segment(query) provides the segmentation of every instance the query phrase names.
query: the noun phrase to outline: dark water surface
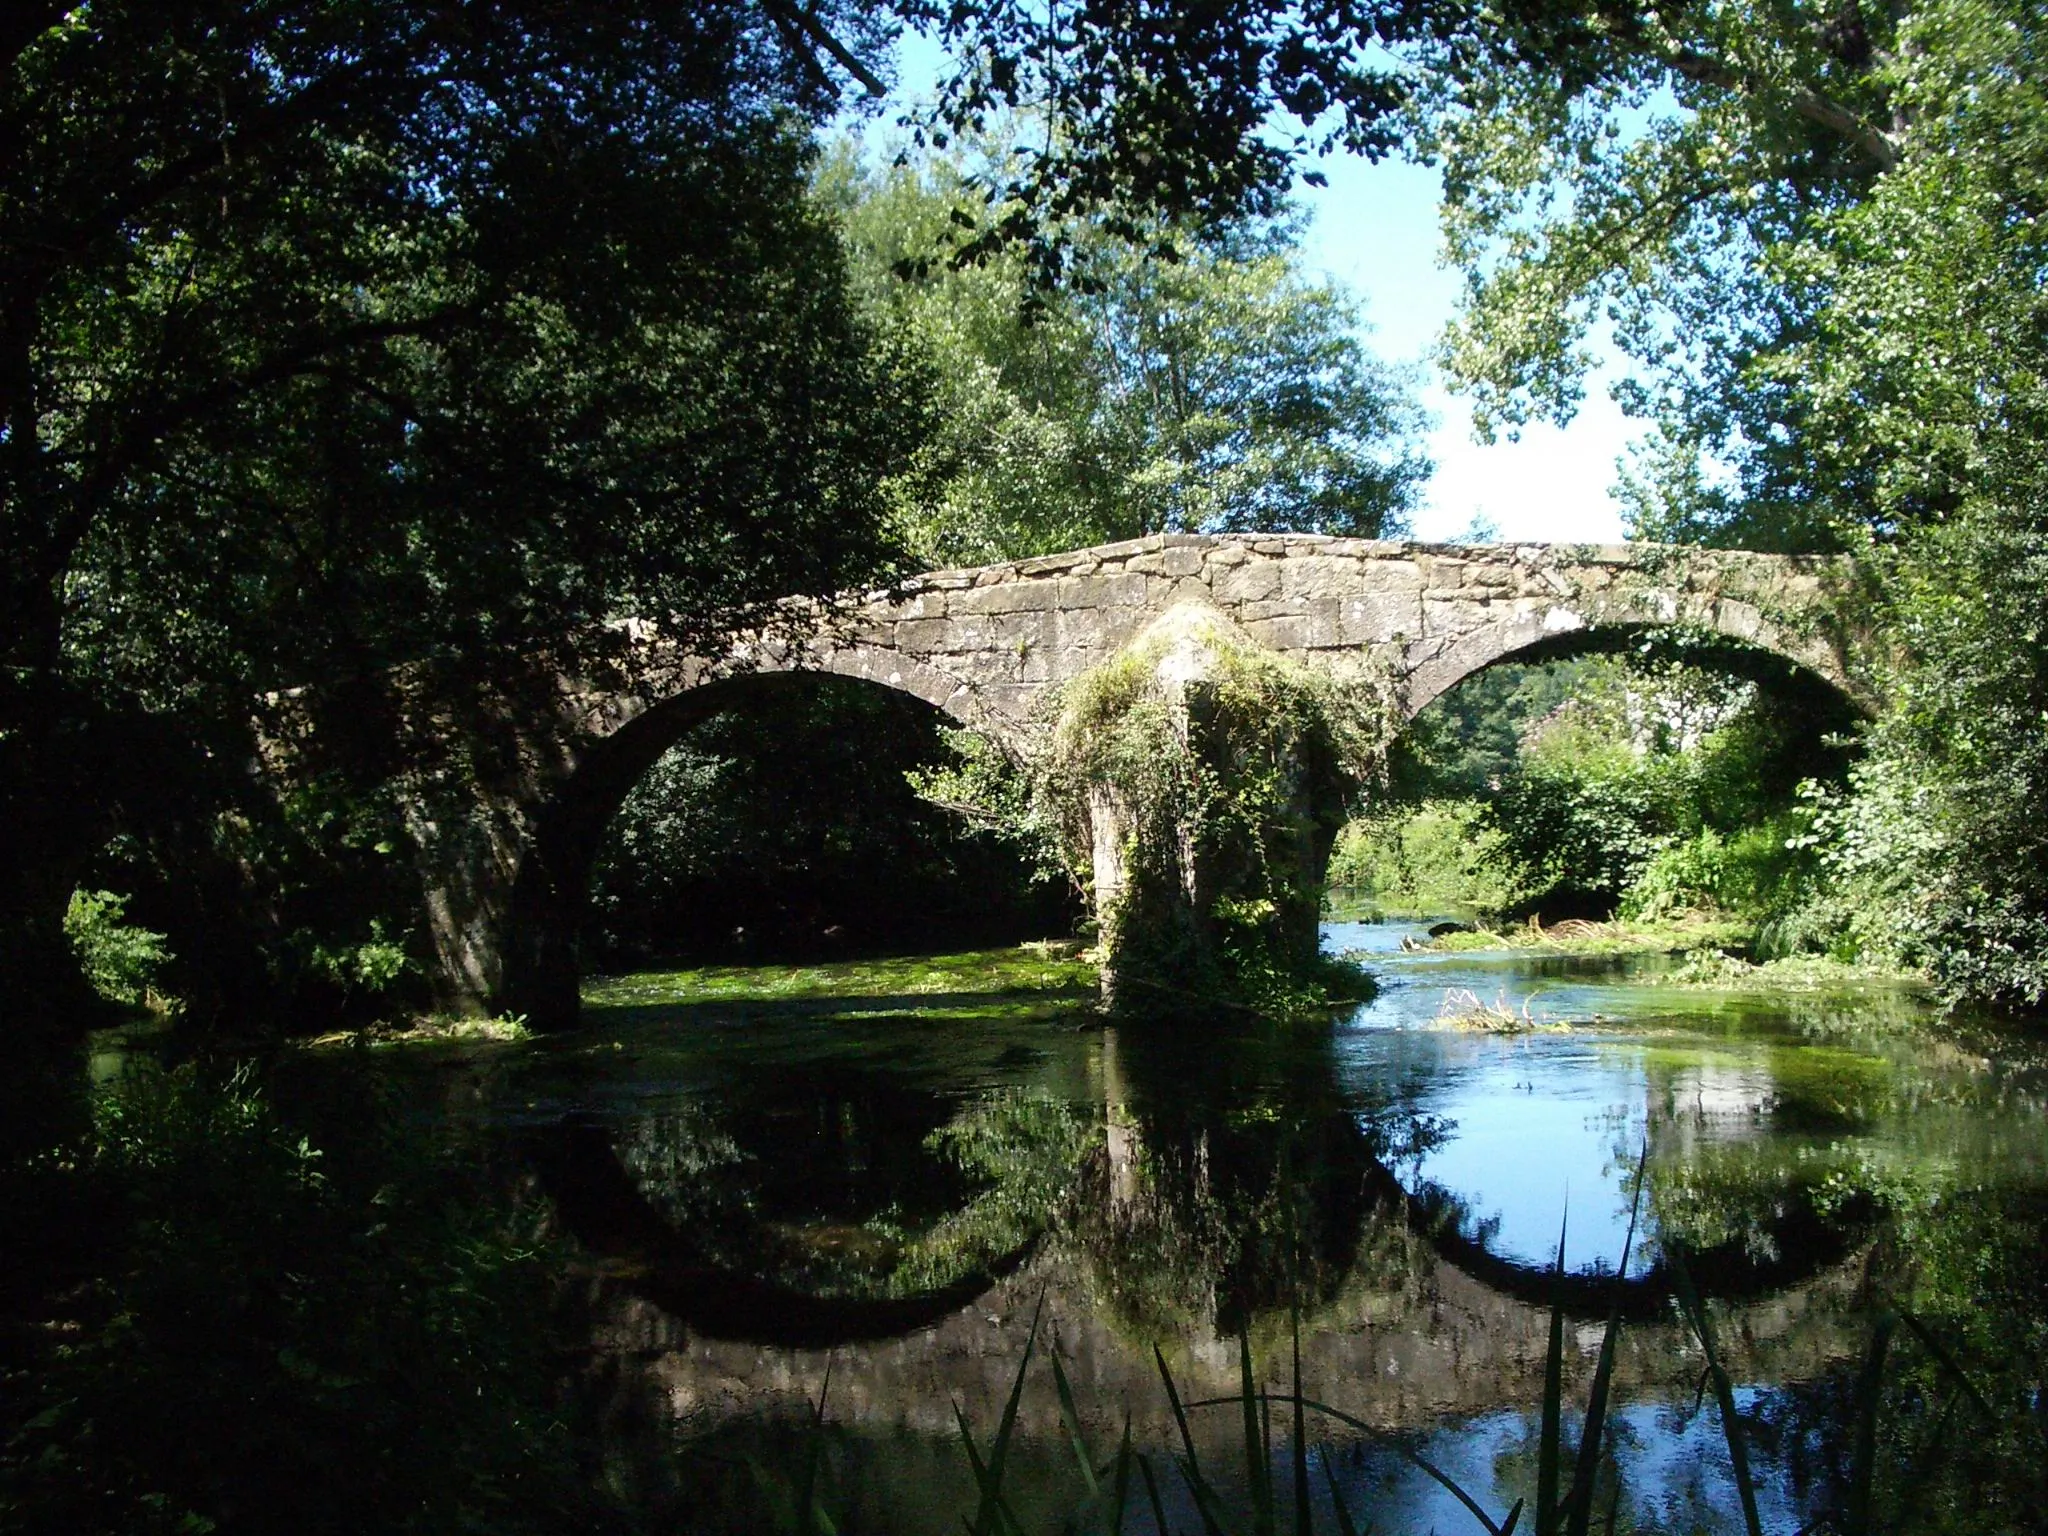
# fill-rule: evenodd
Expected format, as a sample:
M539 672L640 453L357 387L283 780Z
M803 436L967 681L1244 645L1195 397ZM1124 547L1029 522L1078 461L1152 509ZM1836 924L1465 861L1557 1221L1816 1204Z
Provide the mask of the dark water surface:
M1331 924L1329 947L1365 951L1383 986L1376 1001L1315 1027L1104 1029L1072 993L955 991L695 1002L650 983L596 989L586 1034L496 1050L446 1068L445 1113L514 1144L591 1255L591 1356L581 1389L606 1428L610 1478L631 1498L691 1528L758 1529L768 1488L802 1464L804 1415L825 1398L826 1504L842 1531L957 1531L974 1500L954 1407L988 1444L1036 1315L1070 1372L1081 1421L1105 1461L1128 1417L1135 1445L1164 1453L1176 1435L1152 1350L1158 1344L1189 1401L1235 1392L1242 1333L1266 1382L1286 1389L1290 1317L1298 1313L1306 1391L1418 1447L1499 1518L1530 1488L1552 1299L1566 1311L1565 1398L1577 1422L1609 1312L1621 1312L1613 1456L1600 1501L1622 1529L1741 1530L1722 1427L1673 1296L1675 1248L1710 1301L1758 1472L1764 1529L1794 1532L1842 1500L1874 1320L1904 1311L1953 1361L1898 1351L1885 1434L1926 1433L1929 1458L1960 1442L1984 1465L1955 1474L1976 1488L2040 1430L2039 1346L2048 1317L2041 1244L2048 1227L2048 1069L2025 1041L1942 1023L1910 992L1718 992L1658 984L1661 965L1513 953L1403 954L1420 924ZM1480 1529L1451 1495L1383 1444L1325 1423L1333 1475L1380 1532ZM1059 1530L1085 1496L1043 1364L1026 1381L1006 1485L1025 1530ZM1231 1408L1193 1413L1205 1461L1242 1469L1242 1423ZM1438 1015L1462 992L1525 1020L1511 1035L1448 1026ZM1195 1528L1193 1509L1171 1473L1161 1487L1174 1525ZM1551 1284L1562 1226L1565 1282Z

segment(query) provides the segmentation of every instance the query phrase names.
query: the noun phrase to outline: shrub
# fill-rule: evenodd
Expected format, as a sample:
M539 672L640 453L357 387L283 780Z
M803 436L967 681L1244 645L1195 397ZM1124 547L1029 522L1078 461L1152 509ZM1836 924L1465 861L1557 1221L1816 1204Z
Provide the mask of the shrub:
M1491 912L1505 907L1513 898L1512 876L1500 834L1489 825L1483 804L1468 799L1430 799L1408 811L1350 822L1340 834L1329 868L1329 885L1368 895L1383 905L1429 912L1468 908Z
M171 958L165 935L127 923L124 918L129 897L109 891L80 890L73 892L64 919L64 929L78 957L81 968L95 991L111 1002L131 1006L143 1006L160 971Z
M497 1199L460 1177L384 1106L349 1092L331 1114L355 1128L333 1159L282 1117L246 1074L215 1082L193 1069L132 1068L97 1099L86 1139L49 1161L51 1191L36 1246L84 1244L76 1267L99 1278L66 1296L60 1342L9 1397L0 1431L0 1507L34 1531L317 1532L569 1529L584 1495L548 1403L554 1389L547 1318L557 1271Z

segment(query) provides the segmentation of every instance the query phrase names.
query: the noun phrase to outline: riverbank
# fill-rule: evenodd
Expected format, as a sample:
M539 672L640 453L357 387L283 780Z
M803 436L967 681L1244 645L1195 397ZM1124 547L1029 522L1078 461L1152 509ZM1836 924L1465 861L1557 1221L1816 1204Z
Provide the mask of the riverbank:
M1535 952L1603 958L1681 956L1680 963L1659 979L1659 984L1721 989L1813 991L1872 984L1917 986L1927 983L1923 973L1907 968L1841 961L1824 955L1801 954L1760 961L1748 958L1756 947L1757 927L1752 923L1710 914L1692 913L1665 920L1568 920L1544 927L1539 921L1491 926L1477 922L1404 945L1412 952L1445 953L1500 951Z
M595 977L585 983L581 997L587 1010L617 1010L703 1003L728 1004L808 1002L868 1013L881 1003L893 1012L958 1014L1006 1001L1072 1001L1096 993L1099 971L1078 943L1050 939L1011 947L929 955L888 957L809 965L712 966Z

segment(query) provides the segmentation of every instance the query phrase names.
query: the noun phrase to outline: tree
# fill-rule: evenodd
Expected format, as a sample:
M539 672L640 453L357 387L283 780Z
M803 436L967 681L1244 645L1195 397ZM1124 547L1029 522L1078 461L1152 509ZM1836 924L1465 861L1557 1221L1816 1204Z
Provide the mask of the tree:
M1466 305L1444 348L1450 367L1475 394L1485 429L1569 416L1581 395L1590 329L1605 320L1638 372L1619 389L1623 405L1654 428L1626 494L1641 532L1776 548L1839 547L1869 528L1883 536L1954 509L1966 475L1953 404L1973 388L1966 331L1993 335L1899 277L1898 262L1919 250L1952 271L1963 252L1929 234L2025 161L2035 106L2020 85L1966 98L1975 82L2026 78L2039 24L2019 7L1965 0L1887 7L1847 5L1641 7L1603 4L1503 6L1480 15L1464 55L1441 49L1419 117L1422 145L1445 158L1448 249L1467 277ZM1921 205L1919 234L1894 226L1907 201ZM1948 315L1940 342L1925 333L1933 314ZM1537 55L1557 61L1550 71L1523 67ZM1992 288L2022 293L2007 270Z
M865 174L843 153L826 176L825 196L839 206L867 293L929 358L938 384L940 429L925 458L924 507L909 521L912 541L933 563L979 563L1166 531L1298 530L1376 536L1398 532L1430 466L1415 442L1423 420L1403 375L1374 359L1360 340L1358 310L1342 289L1303 274L1297 225L1282 219L1240 220L1207 233L1151 223L1137 245L1113 230L1140 228L1140 214L1116 209L1066 224L1067 286L1034 292L1027 257L1014 249L962 268L932 261L947 232L969 218L960 189L972 176L957 158Z
M805 204L806 122L833 100L816 40L880 35L852 14L743 4L671 5L599 17L541 2L487 8L324 0L110 4L15 8L0 43L0 822L9 830L8 959L47 962L68 888L111 826L143 820L167 782L184 805L233 802L249 717L267 691L391 677L394 665L449 658L469 674L583 647L603 621L633 612L698 644L760 619L785 595L830 593L890 569L885 480L923 431L917 383L850 305L833 232ZM345 688L334 728L380 722Z

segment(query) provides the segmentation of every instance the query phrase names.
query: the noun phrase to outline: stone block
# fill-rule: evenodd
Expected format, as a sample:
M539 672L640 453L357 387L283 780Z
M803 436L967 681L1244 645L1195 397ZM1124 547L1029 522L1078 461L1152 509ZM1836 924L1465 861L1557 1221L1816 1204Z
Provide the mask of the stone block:
M1334 648L1342 644L1341 633L1345 600L1337 597L1317 597L1303 600L1303 644L1311 648Z
M1031 558L1015 562L1013 568L1018 575L1027 577L1069 573L1078 565L1090 558L1083 552L1070 552Z
M1285 595L1307 599L1348 597L1360 592L1364 586L1363 573L1358 563L1351 560L1319 555L1308 556L1297 554L1282 563L1282 590Z
M905 621L895 626L895 646L907 652L926 654L963 649L961 626L953 619L922 619Z
M1204 557L1202 549L1198 546L1186 544L1176 544L1163 551L1160 556L1162 574L1175 578L1185 578L1199 574L1203 567Z
M1520 573L1512 566L1505 563L1486 561L1469 563L1464 571L1464 585L1492 590L1518 588L1521 584Z
M1397 636L1414 636L1422 631L1422 599L1415 593L1369 593L1364 596L1347 600L1342 605L1338 643L1347 646L1374 645L1390 641Z
M1381 558L1361 562L1362 585L1370 592L1415 593L1425 585L1425 566L1416 560L1403 558ZM1457 585L1454 581L1441 584Z
M1030 683L1062 682L1068 676L1062 664L1066 659L1057 647L1032 647L1021 656L1017 676L1020 681Z
M956 615L1048 611L1056 605L1057 583L1049 578L1030 579L1014 578L999 584L963 593L953 599L950 612Z
M1129 643L1153 616L1147 608L1135 605L1106 607L1099 610L1101 622L1099 647L1106 653L1116 651Z
M1152 535L1137 539L1097 546L1086 552L1106 564L1115 561L1121 561L1135 555L1151 552L1163 547L1160 535Z
M1058 580L1057 604L1061 609L1100 608L1142 605L1146 598L1145 577L1141 574L1120 572L1086 577L1063 577Z
M1478 627L1493 617L1487 611L1490 606L1463 599L1442 600L1423 599L1422 632L1428 635L1460 635Z
M1309 630L1307 617L1298 613L1245 622L1244 627L1254 640L1276 650L1287 652L1307 648Z
M1226 569L1213 574L1210 587L1218 601L1228 603L1249 603L1268 599L1278 594L1281 584L1280 566L1278 562L1259 560Z
M884 606L881 611L893 619L919 619L945 617L947 609L948 594L934 590L917 590L907 594L897 601Z
M998 648L978 644L960 651L951 651L929 658L932 665L978 686L989 683L1015 680L1018 659L1014 652L1006 653Z
M1206 552L1205 563L1212 568L1224 568L1242 565L1251 558L1250 552L1240 543L1232 541L1215 544Z
M1048 648L1056 643L1056 627L1053 614L1046 612L1016 612L989 616L985 636L988 644L1005 650L1018 651Z
M1100 645L1105 621L1104 610L1089 608L1056 611L1054 615L1054 644L1063 649L1093 649Z
M1028 720L1046 685L1039 683L1009 682L989 685L977 691L976 698L983 709L992 713L1003 723L1021 723Z
M1298 617L1306 614L1308 599L1289 597L1274 597L1242 605L1239 614L1241 623L1283 617Z

